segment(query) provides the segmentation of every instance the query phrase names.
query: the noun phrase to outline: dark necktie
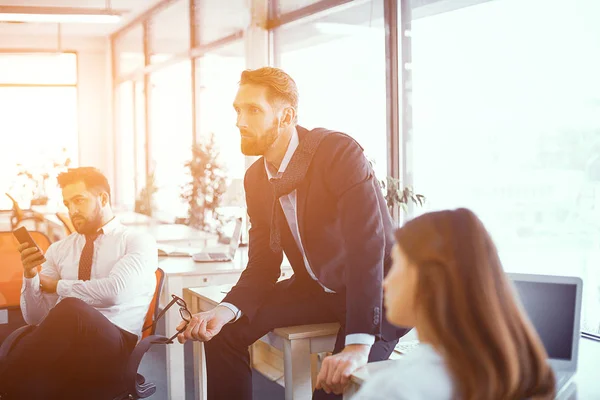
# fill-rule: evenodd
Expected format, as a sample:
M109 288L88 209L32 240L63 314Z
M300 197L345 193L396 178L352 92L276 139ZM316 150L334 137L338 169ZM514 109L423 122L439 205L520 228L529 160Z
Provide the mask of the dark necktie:
M304 138L299 144L291 159L289 164L281 177L270 179L274 194L274 200L271 220L270 239L270 247L273 252L277 252L281 251L281 240L280 223L285 216L279 202L280 197L288 194L295 190L304 179L309 168L313 157L317 150L320 143L329 131L325 129L318 128L306 133Z
M91 235L85 235L86 241L80 257L79 265L78 278L80 280L90 280L91 276L91 272L94 250L94 242L99 235L104 232L101 230Z

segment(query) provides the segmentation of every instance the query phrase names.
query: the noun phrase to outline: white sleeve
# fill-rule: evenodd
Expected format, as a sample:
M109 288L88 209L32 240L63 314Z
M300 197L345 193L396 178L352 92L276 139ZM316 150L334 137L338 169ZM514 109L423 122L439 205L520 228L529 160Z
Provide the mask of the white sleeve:
M26 323L30 325L37 325L42 322L50 310L55 306L58 299L58 295L45 293L40 289L40 273L48 277L55 279L61 279L55 261L54 252L55 254L55 245L51 245L44 255L46 260L42 266L42 270L32 278L23 278L23 281L20 300L22 314Z
M118 260L106 278L83 281L79 280L59 280L56 292L61 296L78 298L90 305L98 308L114 306L128 301L138 295L135 290L137 283L146 278L149 272L154 273L158 266L158 255L156 242L153 237L147 234L129 233L126 239L126 248L125 255Z

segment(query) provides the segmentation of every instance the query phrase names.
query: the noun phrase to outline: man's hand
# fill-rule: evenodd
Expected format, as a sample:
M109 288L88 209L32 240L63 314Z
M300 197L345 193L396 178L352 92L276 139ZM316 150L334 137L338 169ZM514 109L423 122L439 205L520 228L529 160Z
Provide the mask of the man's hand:
M21 259L24 271L24 277L29 279L35 277L37 273L37 267L42 264L46 261L45 257L37 247L33 247L28 243L19 244L17 248L21 255Z
M350 381L350 376L359 368L367 364L371 346L365 345L355 344L346 346L342 352L325 358L323 362L317 378L316 389L322 389L327 393L342 394Z
M188 340L192 340L205 342L208 341L218 334L224 325L234 319L235 315L230 309L224 306L218 306L211 310L195 314L192 318L184 332L180 333L177 337L179 342L183 344ZM177 328L178 331L185 328L186 321L182 321Z
M48 277L42 274L40 274L40 286L42 290L43 291L47 293L56 293L57 288L58 280Z

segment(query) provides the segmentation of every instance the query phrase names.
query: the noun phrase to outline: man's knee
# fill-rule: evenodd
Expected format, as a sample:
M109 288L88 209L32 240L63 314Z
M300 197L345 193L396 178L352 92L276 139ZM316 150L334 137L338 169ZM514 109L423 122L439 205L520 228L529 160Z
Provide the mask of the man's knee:
M243 324L236 323L225 325L219 333L209 341L204 344L207 354L212 352L219 353L229 350L238 351L247 349L252 343L247 343L247 339L243 335L244 328ZM248 329L247 325L245 328Z
M52 316L56 318L76 319L85 314L89 313L91 307L83 301L77 298L67 297L54 306L50 312L48 317Z

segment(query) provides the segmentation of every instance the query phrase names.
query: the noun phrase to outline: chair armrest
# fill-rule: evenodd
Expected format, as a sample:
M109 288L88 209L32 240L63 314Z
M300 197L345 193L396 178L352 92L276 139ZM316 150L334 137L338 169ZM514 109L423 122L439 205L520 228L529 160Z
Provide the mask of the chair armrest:
M31 325L27 325L17 329L10 334L2 343L0 347L0 360L3 360L14 347L18 342L20 340L26 335L32 331L36 327Z
M168 338L160 335L150 335L137 344L129 358L125 373L125 381L128 393L143 398L147 397L155 392L156 389L154 385L150 383L138 382L137 377L137 371L144 355L153 344L166 344L171 343Z

